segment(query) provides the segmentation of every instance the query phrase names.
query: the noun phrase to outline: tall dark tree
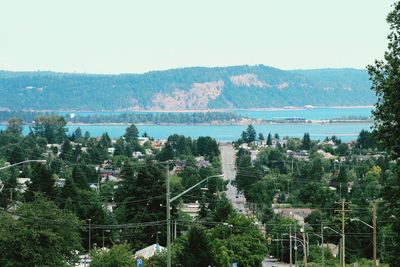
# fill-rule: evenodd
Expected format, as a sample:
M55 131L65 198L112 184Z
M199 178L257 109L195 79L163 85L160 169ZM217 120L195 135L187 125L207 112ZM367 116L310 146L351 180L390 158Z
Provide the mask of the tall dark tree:
M305 150L309 150L311 147L311 141L309 133L305 133L302 140L302 148Z
M247 128L246 133L247 131L247 142L250 143L255 141L256 139L256 135L257 137L256 131L252 125L249 125Z
M390 32L388 36L388 49L384 55L384 60L376 60L374 65L368 66L368 70L372 84L372 88L378 97L375 110L373 111L374 121L374 128L377 138L385 148L392 152L393 158L397 160L397 165L399 165L400 147L400 56L400 2L396 2L393 6L393 10L387 15L387 21L390 26ZM389 181L392 185L386 187L383 196L388 218L383 218L391 222L390 226L393 233L393 238L392 243L395 244L392 248L390 255L387 259L392 266L398 266L398 260L395 255L400 255L400 203L398 200L398 188L400 184L400 172L396 170L393 176Z
M35 118L35 122L33 128L35 132L38 136L46 138L48 143L61 143L65 138L67 130L66 126L66 122L64 118L60 116L56 115L50 116L42 116Z
M272 144L272 138L271 133L269 133L267 139L267 145L271 146Z
M23 127L23 123L22 119L16 118L12 118L8 120L7 127L6 131L11 134L18 136L22 134Z
M31 182L28 186L28 190L25 193L25 199L28 201L33 201L36 192L42 193L42 194L50 199L54 198L54 190L55 180L54 180L52 171L44 165L40 164L36 164L32 172Z
M124 135L126 142L130 143L131 142L136 142L139 136L139 132L137 128L134 124L131 124L128 128L127 127Z
M87 178L85 173L80 166L76 166L73 168L72 175L72 179L74 183L78 188L83 189L88 189L88 183Z

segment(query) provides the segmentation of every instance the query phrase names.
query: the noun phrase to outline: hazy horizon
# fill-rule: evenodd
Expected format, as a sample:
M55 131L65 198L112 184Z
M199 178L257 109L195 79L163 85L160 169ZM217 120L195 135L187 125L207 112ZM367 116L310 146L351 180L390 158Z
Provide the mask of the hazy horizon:
M285 70L332 68L350 68L363 69L377 59L382 58L387 45L386 36L389 31L385 18L394 1L334 0L306 0L302 1L280 0L226 0L214 1L210 0L198 1L182 0L160 1L155 0L145 1L121 0L117 1L41 0L34 1L22 0L5 0L0 3L0 63L0 69L12 71L47 71L77 73L113 74L124 73L141 73L195 66L207 67L263 64Z

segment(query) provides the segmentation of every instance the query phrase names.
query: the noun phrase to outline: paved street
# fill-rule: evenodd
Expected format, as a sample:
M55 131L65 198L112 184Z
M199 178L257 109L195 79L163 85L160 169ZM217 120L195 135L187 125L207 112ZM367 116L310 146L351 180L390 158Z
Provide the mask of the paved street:
M233 181L236 175L235 164L235 159L236 161L235 154L236 152L231 144L220 144L221 158L222 162L222 169L224 177L224 180L228 180ZM244 208L245 199L243 195L238 195L236 187L229 183L227 187L226 195L231 202L235 210L241 213L245 214L245 206Z

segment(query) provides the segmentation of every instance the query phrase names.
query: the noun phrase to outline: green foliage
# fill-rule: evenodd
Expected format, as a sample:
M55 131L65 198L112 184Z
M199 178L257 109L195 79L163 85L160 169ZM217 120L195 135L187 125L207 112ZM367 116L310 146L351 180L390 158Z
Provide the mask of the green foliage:
M48 143L61 143L65 138L65 133L67 132L65 119L63 117L56 115L50 116L42 116L35 118L35 122L33 126L33 131L34 129L35 134L46 139Z
M91 255L92 257L92 261L90 265L92 267L134 267L136 266L132 253L129 248L125 243L121 245L113 245L111 249L107 250L99 249L93 251Z
M302 140L302 148L305 150L309 150L311 147L311 141L309 133L305 133Z
M21 205L16 212L17 218L12 216L4 212L0 214L0 266L20 267L31 266L69 266L77 261L77 256L74 252L81 250L79 231L82 223L73 215L66 211L61 210L56 207L54 203L47 201L38 194L31 203Z
M374 95L368 90L370 86L367 73L363 70L347 69L329 69L285 71L263 65L251 66L240 66L217 68L206 68L196 67L144 73L143 74L105 75L75 74L42 72L0 72L0 91L4 97L0 98L0 106L14 110L118 110L129 109L133 105L146 109L159 107L153 101L156 94L174 95L175 88L186 92L191 91L193 83L203 83L213 81L224 81L224 87L217 99L209 101L205 108L224 108L228 107L240 108L273 107L315 105L333 106L344 105L369 105L375 101ZM231 77L244 74L254 74L259 81L267 83L272 86L265 87L241 85L236 85L231 81ZM25 90L26 81L35 88L31 90ZM285 81L289 86L283 90L279 86ZM192 109L198 106L189 105L185 108ZM44 90L36 90L45 85ZM327 91L322 88L333 88ZM346 94L346 98L340 97Z

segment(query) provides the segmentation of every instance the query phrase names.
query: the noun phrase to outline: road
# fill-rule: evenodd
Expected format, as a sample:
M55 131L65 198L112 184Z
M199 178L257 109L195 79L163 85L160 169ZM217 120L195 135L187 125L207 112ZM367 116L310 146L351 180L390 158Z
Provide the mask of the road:
M244 195L237 195L237 188L230 183L235 179L236 175L235 164L236 156L236 152L234 148L231 144L220 144L219 148L221 153L221 161L223 176L224 180L227 180L231 181L227 186L226 196L231 202L235 210L240 213L247 214L244 206L245 200Z

